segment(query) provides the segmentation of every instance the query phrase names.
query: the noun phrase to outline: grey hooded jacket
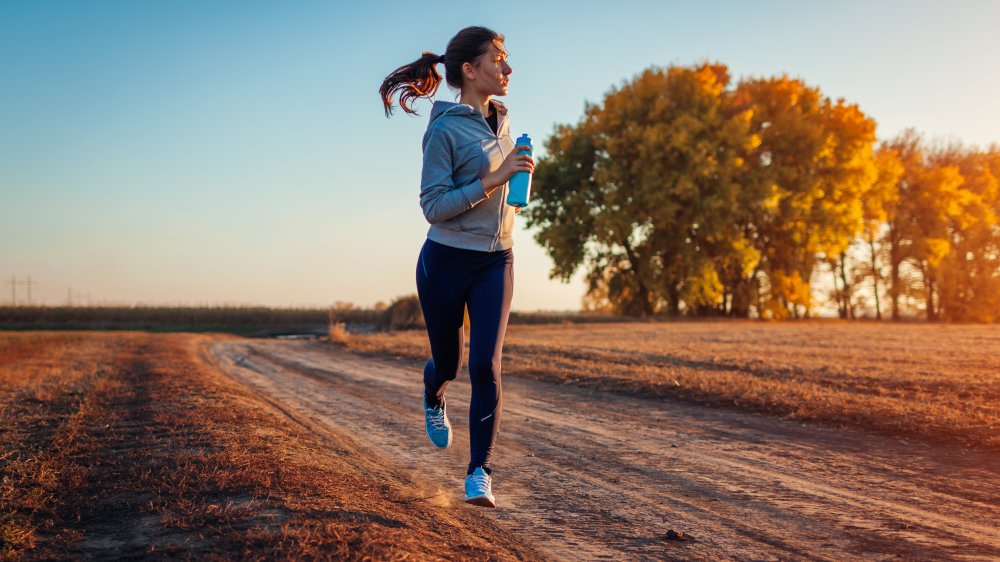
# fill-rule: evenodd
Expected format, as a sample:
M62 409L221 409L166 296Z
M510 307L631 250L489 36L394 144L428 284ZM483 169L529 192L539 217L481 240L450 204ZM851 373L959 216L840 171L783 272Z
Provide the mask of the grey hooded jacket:
M442 101L436 101L433 105L429 123L423 139L423 162L420 197L420 203L425 217L431 225L427 237L435 242L458 248L482 251L505 250L513 246L512 234L515 209L506 203L508 184L504 184L487 197L481 179L492 171L496 170L514 147L510 134L506 107L496 100L492 100L497 112L497 134L493 133L482 114L469 105Z

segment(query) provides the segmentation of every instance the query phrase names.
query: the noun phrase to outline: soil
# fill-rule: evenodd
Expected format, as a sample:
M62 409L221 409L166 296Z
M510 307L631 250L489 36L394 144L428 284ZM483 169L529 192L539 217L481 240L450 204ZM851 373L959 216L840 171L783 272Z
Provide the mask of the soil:
M230 340L213 343L211 350L218 365L296 423L315 432L330 432L411 483L413 503L434 505L444 517L473 515L509 531L552 560L664 559L669 560L892 560L1000 560L1000 460L994 452L882 435L853 428L839 428L726 409L504 375L502 420L494 464L495 511L466 505L461 500L468 450L468 380L462 376L448 387L449 415L457 438L445 451L432 447L424 432L421 405L421 364L410 359L372 358L321 341Z
M424 496L430 496L381 455L371 454L335 424L315 423L221 371L207 350L213 342L225 341L229 336L124 332L0 333L0 560L135 560L158 559L219 560L537 560L542 557L512 533L473 510L443 511Z

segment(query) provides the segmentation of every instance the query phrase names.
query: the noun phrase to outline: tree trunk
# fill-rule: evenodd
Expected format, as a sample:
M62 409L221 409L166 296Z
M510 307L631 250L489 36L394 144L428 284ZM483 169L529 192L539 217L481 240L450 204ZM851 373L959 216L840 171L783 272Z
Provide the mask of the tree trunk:
M670 316L675 317L679 316L679 289L675 283L669 283L667 288L668 298L668 312Z
M831 268L831 272L833 275L833 279L834 293L837 304L838 312L838 316L841 318L845 318L846 313L842 301L840 288L838 286L837 267L835 261L829 261Z
M846 272L846 253L842 253L840 257L840 268L843 290L844 313L841 317L845 318L854 319L854 311L851 302L851 294L850 287L847 281Z
M898 302L899 298L900 280L899 272L901 259L899 255L899 246L894 234L890 231L890 250L891 284L889 291L891 301L892 317L892 321L900 321L900 316Z
M874 287L874 292L876 315L877 320L882 320L881 309L880 311L879 288L879 277L880 277L876 262L876 254L874 244L874 237L869 234L868 242L870 251L872 272Z
M756 296L757 310L759 319L763 319L763 312L761 292L760 288L761 284L758 277L759 275L759 268L755 270L753 278L755 281L754 285Z
M729 313L730 317L748 318L753 299L752 291L754 284L753 278L741 278L734 284L729 305Z
M936 321L938 318L937 309L935 301L935 283L934 274L929 265L926 267L925 280L926 308L928 322L929 321Z
M928 321L934 321L936 318L934 307L934 298L932 274L929 264L925 261L920 261L919 268L924 285L925 305L925 319Z
M630 245L627 242L623 244L627 255L637 288L635 298L640 304L640 311L639 316L645 317L653 315L650 289L643 283L639 260Z

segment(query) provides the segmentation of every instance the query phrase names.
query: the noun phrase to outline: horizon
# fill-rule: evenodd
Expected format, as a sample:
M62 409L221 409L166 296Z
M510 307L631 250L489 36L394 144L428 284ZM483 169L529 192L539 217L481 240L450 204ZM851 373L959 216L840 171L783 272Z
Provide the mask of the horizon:
M416 292L413 271L427 228L417 204L421 138L431 103L418 101L419 117L384 118L376 91L384 75L427 50L441 53L448 39L464 25L483 24L505 34L513 72L507 104L512 112L512 136L528 131L540 148L557 124L577 123L585 107L650 66L689 65L705 59L726 64L734 79L785 74L819 87L830 99L844 98L876 120L881 141L911 126L931 142L986 147L1000 142L1000 69L989 58L1000 46L989 25L1000 16L1000 4L848 3L827 9L775 1L746 14L738 3L713 2L699 5L627 3L570 10L565 2L533 9L531 18L484 8L398 14L384 5L353 10L312 2L280 7L265 3L138 5L117 1L91 6L54 2L0 5L0 68L10 80L0 99L0 303L8 303L11 280L32 280L32 303L58 306L78 295L93 303L130 303L123 306L189 306L193 303L237 303L241 306L325 308L340 300L365 308ZM579 311L584 289L580 272L568 285L547 279L551 263L519 218L515 233L516 282L513 311ZM451 99L453 93L443 88L434 99ZM19 302L28 287L15 283Z

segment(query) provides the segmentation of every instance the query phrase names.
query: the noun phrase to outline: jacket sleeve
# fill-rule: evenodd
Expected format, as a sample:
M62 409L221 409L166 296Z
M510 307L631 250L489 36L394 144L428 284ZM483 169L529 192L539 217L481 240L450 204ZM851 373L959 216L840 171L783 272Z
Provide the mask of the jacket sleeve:
M471 208L488 198L480 178L465 185L455 187L453 180L454 150L453 144L439 128L433 128L428 131L423 143L423 162L421 182L420 202L425 218L431 225L451 218Z

